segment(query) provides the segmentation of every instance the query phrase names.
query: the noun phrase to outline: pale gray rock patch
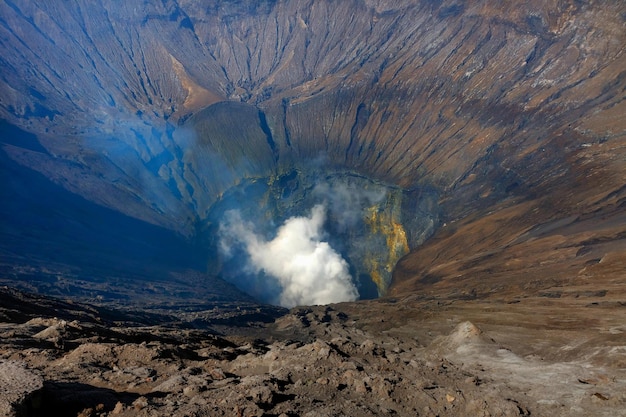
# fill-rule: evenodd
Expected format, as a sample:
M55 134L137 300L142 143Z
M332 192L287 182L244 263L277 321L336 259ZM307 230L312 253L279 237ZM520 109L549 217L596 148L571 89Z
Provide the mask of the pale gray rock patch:
M43 388L43 378L36 374L26 368L25 364L15 361L8 361L0 360L0 416L15 416L18 409L26 407L29 399L33 394Z

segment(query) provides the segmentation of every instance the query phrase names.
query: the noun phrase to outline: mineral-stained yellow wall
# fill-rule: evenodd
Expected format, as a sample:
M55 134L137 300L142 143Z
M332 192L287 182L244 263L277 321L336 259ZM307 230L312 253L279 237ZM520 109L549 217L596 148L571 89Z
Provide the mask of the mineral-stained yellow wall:
M366 259L366 264L369 269L369 273L373 281L378 286L378 291L381 296L385 294L390 283L391 274L398 260L409 252L409 246L405 230L400 220L400 199L402 198L395 193L390 193L387 197L386 201L368 208L365 215L365 220L372 234L382 234L385 238L388 251L386 254L376 253L369 253Z

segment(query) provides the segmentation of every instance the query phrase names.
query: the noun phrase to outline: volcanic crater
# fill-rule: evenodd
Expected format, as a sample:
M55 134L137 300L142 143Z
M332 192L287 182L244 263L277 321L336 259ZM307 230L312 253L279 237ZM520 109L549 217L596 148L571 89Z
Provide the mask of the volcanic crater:
M618 415L625 406L626 230L626 10L623 2L403 0L230 1L94 2L88 5L53 1L4 1L0 6L0 182L0 281L4 286L1 358L0 369L30 369L43 378L44 403L62 407L70 382L90 399L72 405L70 415L147 415L182 411L199 415L391 415ZM68 378L64 360L100 369L92 381L84 371ZM13 403L15 413L41 413L23 398ZM122 345L151 350L133 363ZM381 400L380 408L363 396L374 392ZM415 378L418 397L406 397ZM550 377L561 382L550 390Z

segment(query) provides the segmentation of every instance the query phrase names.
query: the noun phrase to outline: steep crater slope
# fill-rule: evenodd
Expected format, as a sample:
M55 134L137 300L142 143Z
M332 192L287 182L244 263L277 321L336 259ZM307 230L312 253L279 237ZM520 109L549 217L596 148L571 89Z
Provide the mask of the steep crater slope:
M502 285L519 284L528 265L539 264L541 273L566 270L549 283L539 274L533 288L544 288L573 279L572 270L592 278L595 259L607 278L619 276L624 256L624 89L626 85L624 5L616 0L600 6L575 2L455 2L316 1L216 2L206 5L181 0L145 5L143 9L105 1L88 7L40 2L5 2L0 8L3 59L0 108L3 120L36 134L43 149L5 140L4 152L20 164L35 169L72 192L137 219L175 231L217 252L220 215L237 202L243 213L257 205L261 217L279 224L291 216L304 216L318 201L312 197L317 184L364 193L382 186L386 198L358 200L359 227L338 237L341 254L351 260L351 273L364 276L360 295L372 294L366 287L375 281L377 295L386 293L395 261L410 250L395 277L397 294L432 286L461 293L459 283L485 294ZM482 279L498 268L509 272L514 264L518 275L495 274L490 282ZM349 245L365 236L373 236L361 251ZM221 260L211 256L211 272L224 271ZM331 207L328 212L330 229L340 229Z

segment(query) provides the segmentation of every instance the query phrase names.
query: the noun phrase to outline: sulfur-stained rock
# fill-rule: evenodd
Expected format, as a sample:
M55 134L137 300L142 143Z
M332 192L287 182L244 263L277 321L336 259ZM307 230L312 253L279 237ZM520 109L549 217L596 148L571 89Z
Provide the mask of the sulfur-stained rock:
M28 396L43 384L31 368L45 377L44 406L73 415L339 415L616 416L626 410L624 327L626 251L626 58L625 1L582 2L573 0L477 1L349 0L212 1L166 0L158 2L4 0L0 10L0 283L29 289L30 295L0 287L0 378L7 381L0 405L30 407ZM257 304L252 298L277 304L281 282L267 269L247 266L243 241L225 245L225 214L238 210L252 245L273 238L282 222L304 216L318 203L327 208L314 250L333 248L361 300L329 306L303 306L289 310ZM247 296L232 284L246 283Z
M230 205L248 206L259 222L268 214L276 221L300 214L311 200L300 198L320 179L341 178L340 185L361 178L360 188L371 192L383 185L388 196L374 204L362 205L364 226L339 235L356 276L363 299L386 294L393 279L395 291L420 290L440 282L437 288L466 279L472 283L457 290L456 297L475 298L499 285L533 285L521 259L535 259L541 274L563 282L584 269L602 277L620 272L623 189L624 58L623 2L612 0L605 4L550 1L507 3L485 0L472 5L450 0L432 2L318 1L314 7L299 1L269 2L247 8L236 1L205 8L182 0L130 9L107 0L88 7L59 6L35 0L0 5L0 17L5 35L0 51L6 62L2 70L0 118L36 136L18 135L3 147L8 179L16 171L26 179L30 168L63 188L102 206L204 243L212 237L220 213ZM32 219L46 218L23 194L28 188L8 181L7 197L23 202L2 208L9 224L21 224L25 204ZM18 241L40 254L42 238L13 231L1 242ZM74 281L59 274L50 274L60 292ZM76 223L51 210L80 236ZM221 268L222 259L212 260L211 270ZM217 257L214 243L203 248ZM222 294L236 294L221 282ZM612 241L607 252L597 242Z

